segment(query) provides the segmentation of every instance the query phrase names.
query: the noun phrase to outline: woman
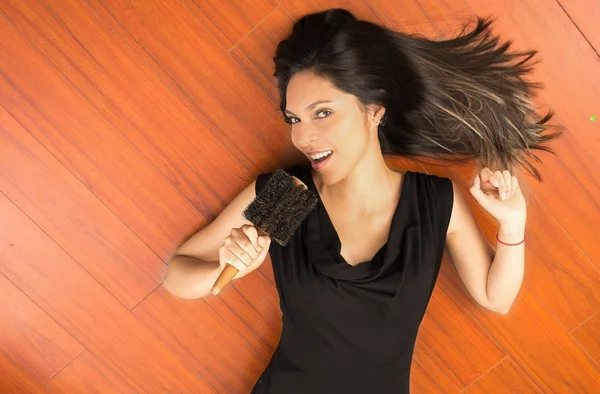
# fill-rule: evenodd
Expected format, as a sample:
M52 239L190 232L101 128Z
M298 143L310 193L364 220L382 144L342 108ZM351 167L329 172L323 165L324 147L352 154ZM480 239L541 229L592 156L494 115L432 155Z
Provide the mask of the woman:
M507 170L514 165L524 166L539 179L539 174L529 161L533 149L550 150L541 145L560 134L543 134L551 114L537 121L528 99L536 86L520 77L530 69L533 52L512 53L489 34L489 21L479 20L474 31L454 39L438 42L394 32L374 24L357 20L348 11L336 9L305 16L296 23L290 36L278 45L275 62L284 120L291 124L292 143L311 161L311 166L298 165L285 170L296 176L320 197L317 205L285 247L270 243L269 237L258 237L256 229L240 214L264 186L271 174L261 174L213 222L181 246L170 261L164 286L181 298L205 297L226 263L240 268L238 279L258 268L270 252L283 315L283 327L279 345L252 393L401 393L409 391L410 366L418 330L435 284L445 246L467 290L480 305L494 312L507 313L519 291L523 278L526 205L516 178ZM469 192L499 223L495 252L482 234L461 192L449 179L415 172L396 173L387 167L382 154L446 158L450 160L479 159L486 167L477 175ZM487 182L495 193L485 194L480 186Z

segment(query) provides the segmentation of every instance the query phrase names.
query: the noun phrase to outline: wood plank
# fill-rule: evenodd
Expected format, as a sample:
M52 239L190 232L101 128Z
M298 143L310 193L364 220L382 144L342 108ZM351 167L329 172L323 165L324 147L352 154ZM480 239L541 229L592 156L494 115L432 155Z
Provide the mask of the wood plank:
M235 45L253 29L278 6L277 0L252 0L232 1L210 0L183 0L183 1L227 50L231 50Z
M434 27L441 26L437 23L442 21L473 19L475 13L466 0L404 0L400 1L392 0L371 0L395 29L405 25L428 22Z
M600 7L597 0L556 0L567 14L568 16L577 27L577 28L590 44L592 46L596 53L600 53L600 26L598 22L600 19Z
M101 13L120 25L120 31L131 35L160 68L161 74L168 83L190 102L195 114L231 149L239 160L246 159L249 164L247 168L254 174L270 170L278 165L282 151L289 149L290 139L286 124L282 120L269 96L250 78L229 53L217 41L185 5L180 2L102 0L102 5L94 0L90 4Z
M557 140L552 146L556 152L556 156L547 154L541 155L543 172L543 182L539 182L527 175L523 177L531 190L563 229L572 238L592 265L600 270L600 246L597 241L600 237L600 226L597 225L600 219L600 211L597 197L600 192L600 167L586 154L585 149L575 138L581 130L568 127L561 139ZM565 201L571 201L576 198L577 204L565 204ZM563 121L562 112L557 111Z
M124 37L85 2L67 3L62 2L46 3L36 0L25 3L17 1L6 2L2 9L9 19L88 100L145 156L151 160L153 164L209 221L252 180L251 174L223 143L217 139L176 94L156 71L156 66L148 63L137 52L141 51L134 42L124 42ZM185 223L188 227L178 226L171 231L172 238L179 244L189 234L193 226L203 226L206 222L194 223L184 217L188 212L184 209L178 212L171 212L175 220ZM170 251L172 244L168 242L159 250ZM87 33L91 30L95 31L93 35ZM148 243L154 242L149 236ZM161 253L162 258L169 257Z
M553 191L544 191L540 194L532 192L529 188L534 181L530 179L525 182L519 171L516 171L527 205L527 239L524 281L560 322L570 331L586 320L600 308L600 274L573 241L571 237L556 221L549 211L540 201L551 199ZM495 237L498 226L495 220L483 210L470 194L469 189L476 170L473 165L444 167L426 164L425 168L431 173L453 179L466 197L468 203L487 239L493 246L497 244ZM563 183L557 176L569 177L556 171L549 170L544 167L540 167L542 174L554 174L552 182ZM579 194L580 190L573 184L571 191Z
M500 348L489 334L446 293L443 288L438 285L435 289L428 306L427 311L420 328L417 340L417 344L423 351L453 383L461 389L469 385L505 357L504 351ZM446 258L442 264L448 265L450 261Z
M161 287L151 294L134 309L133 313L163 341L191 366L197 369L203 368L209 372L205 377L205 382L215 387L222 385L226 387L226 392L235 393L249 392L270 360L262 357L244 340L244 328L231 326L203 300L182 301L169 294Z
M600 338L600 313L596 313L595 315L571 333L579 344L590 357L596 362L597 366L600 366L600 341L597 339Z
M165 265L104 205L87 189L12 117L0 106L0 189L68 253L79 261L86 270L91 274L125 305L129 308L134 306L160 283ZM5 86L4 79L0 79L0 85Z
M469 19L451 19L447 20L441 20L403 24L404 25L399 26L399 30L405 33L424 37L433 40L442 40L455 38L463 31L471 31L475 25L473 21Z
M275 66L273 60L277 46L281 40L285 39L290 34L293 21L285 10L280 5L240 42L231 50L231 54L246 71L269 95L274 102L278 104L279 98L279 94L277 86L277 80L273 75L275 71Z
M273 283L269 281L259 274L252 274L235 281L217 296L208 295L206 301L222 318L226 319L263 358L270 359L279 342L282 325L279 295Z
M6 39L1 42L0 51L11 55L0 58L0 67L2 71L0 104L47 149L131 228L160 256L168 255L174 247L173 239L179 238L183 229L189 228L204 219L197 209L166 179L155 168L108 120L99 114L95 107L54 68L3 16L0 20L0 30Z
M209 393L221 391L203 382L203 371L195 371L185 364L144 325L121 304L97 281L2 194L0 194L0 215L3 219L3 224L0 228L0 271L85 347L113 370L136 391L196 392Z
M90 394L121 393L128 393L132 394L137 393L124 380L104 363L99 360L87 350L86 350L61 371L51 380L45 386L48 391L55 394L85 393Z
M415 346L411 368L410 392L416 394L440 393L457 394L461 391L439 368L426 354L419 346Z
M33 302L19 289L4 276L0 273L0 318L2 325L0 340L0 348L33 379L43 385L53 376L85 349L58 324Z
M349 10L357 19L366 20L384 25L389 27L388 21L384 18L376 5L371 1L339 0L306 0L302 1L292 0L281 0L280 3L291 17L296 21L306 14L318 12L333 8L343 8Z
M509 314L503 315L488 312L471 301L463 286L452 267L443 264L440 276L447 278L438 282L445 292L455 299L456 304L466 313L472 315L481 326L488 332L519 367L535 384L543 392L571 392L586 393L598 391L600 387L600 375L597 367L534 294L527 285L523 286Z
M41 385L22 368L17 364L0 348L0 393L25 393L29 394L42 393L47 393L43 386Z
M541 393L540 389L536 386L510 358L508 356L473 384L462 392L466 394L494 394L499 392L520 394L533 393Z

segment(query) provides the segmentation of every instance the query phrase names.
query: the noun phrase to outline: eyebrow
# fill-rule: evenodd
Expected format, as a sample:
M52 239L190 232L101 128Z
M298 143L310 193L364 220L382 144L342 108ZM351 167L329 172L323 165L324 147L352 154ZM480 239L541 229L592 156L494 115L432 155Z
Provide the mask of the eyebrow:
M328 100L318 100L320 101L316 101L311 104L307 106L305 110L307 111L311 110L315 107L320 104L327 103L331 103L334 101ZM287 113L294 114L293 112L287 109L284 111Z

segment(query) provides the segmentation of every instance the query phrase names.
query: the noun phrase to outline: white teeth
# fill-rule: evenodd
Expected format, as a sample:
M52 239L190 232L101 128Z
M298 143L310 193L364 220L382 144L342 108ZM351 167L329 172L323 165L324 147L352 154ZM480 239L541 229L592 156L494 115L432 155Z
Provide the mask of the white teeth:
M316 160L329 155L333 152L331 151L327 151L329 152L320 153L315 155L311 155L309 156L312 160Z

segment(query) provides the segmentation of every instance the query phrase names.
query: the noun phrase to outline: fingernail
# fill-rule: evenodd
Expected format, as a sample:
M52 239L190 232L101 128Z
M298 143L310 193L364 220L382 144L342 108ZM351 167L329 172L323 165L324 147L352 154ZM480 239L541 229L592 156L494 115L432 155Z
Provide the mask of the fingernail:
M506 199L506 192L502 192L502 199Z
M258 253L259 251L259 254L262 250L262 249L259 245L256 249Z

